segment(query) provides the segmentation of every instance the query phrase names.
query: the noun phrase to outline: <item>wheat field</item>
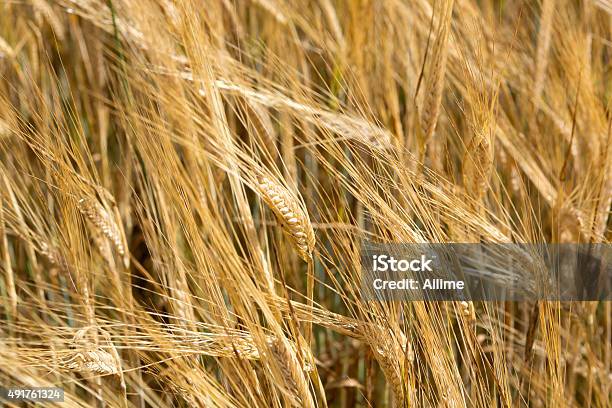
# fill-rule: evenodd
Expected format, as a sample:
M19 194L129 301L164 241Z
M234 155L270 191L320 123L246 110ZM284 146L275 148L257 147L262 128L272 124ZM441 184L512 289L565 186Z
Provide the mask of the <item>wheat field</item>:
M0 0L0 387L61 387L65 402L36 405L71 407L612 407L612 309L608 301L439 301L385 302L364 300L360 294L362 243L610 243L612 188L612 1L603 0ZM35 402L6 402L4 406L35 406Z

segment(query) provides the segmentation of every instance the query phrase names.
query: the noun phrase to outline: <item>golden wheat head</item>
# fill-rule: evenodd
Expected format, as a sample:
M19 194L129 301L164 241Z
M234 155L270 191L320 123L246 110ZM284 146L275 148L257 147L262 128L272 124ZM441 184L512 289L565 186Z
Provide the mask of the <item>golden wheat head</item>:
M287 234L291 237L291 241L301 258L307 261L312 258L312 254L315 244L315 237L313 229L308 216L299 205L296 198L284 187L280 184L265 176L258 177L258 187L263 199L273 212Z

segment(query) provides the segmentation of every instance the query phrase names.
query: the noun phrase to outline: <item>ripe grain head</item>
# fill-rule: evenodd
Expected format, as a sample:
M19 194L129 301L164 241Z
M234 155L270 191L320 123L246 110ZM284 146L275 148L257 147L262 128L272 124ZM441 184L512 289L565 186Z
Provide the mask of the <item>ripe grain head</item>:
M258 189L261 196L268 206L273 212L280 223L282 227L289 236L293 245L301 258L307 261L312 258L312 254L315 244L315 235L307 213L303 210L296 198L283 186L279 183L266 176L260 176L258 179Z

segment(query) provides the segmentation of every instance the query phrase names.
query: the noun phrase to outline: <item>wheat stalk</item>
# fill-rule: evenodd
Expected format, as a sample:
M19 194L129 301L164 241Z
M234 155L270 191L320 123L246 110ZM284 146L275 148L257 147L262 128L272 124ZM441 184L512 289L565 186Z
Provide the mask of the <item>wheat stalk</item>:
M347 140L359 140L368 146L380 149L389 149L393 147L393 136L389 131L361 118L335 112L331 112L302 103L292 99L285 95L270 92L266 90L258 90L223 79L218 79L214 83L219 90L225 93L242 97L254 104L259 104L269 108L288 111L315 126L340 135ZM177 75L185 80L195 82L196 80L190 72L181 72ZM174 74L158 67L158 72L170 75Z
M308 261L312 258L312 254L315 244L315 235L309 218L306 212L302 210L296 199L287 189L280 184L265 176L260 176L258 179L258 188L263 199L275 215L285 231L291 238L292 243L301 258Z
M301 208L298 202L285 187L265 176L261 175L257 179L259 190L264 200L274 213L284 229L291 238L291 242L301 258L308 262L307 287L308 306L312 306L314 299L314 274L312 258L312 254L315 244L315 235L307 213ZM312 323L306 323L304 330L304 334L308 345L310 345L312 334Z
M255 90L223 78L214 81L214 85L222 92L238 95L247 99L256 104L260 104L269 108L284 109L301 116L306 121L316 126L322 127L328 131L338 133L348 140L360 140L369 146L384 149L389 149L393 147L393 136L389 131L361 118L324 110L293 100L286 95L279 95L263 90ZM113 18L119 31L140 47L146 50L153 47L145 41L144 36L138 29L119 18ZM100 19L91 18L95 11L100 12L87 3L77 5L82 9L79 13L85 18L89 18L92 23L109 33L113 33L113 25L107 23L111 20L110 16ZM176 75L188 81L194 82L198 81L191 72L182 71L177 74L159 66L154 69L163 74ZM189 61L184 55L173 55L167 56L172 60L182 66ZM278 11L275 16L282 25L286 18ZM267 9L264 5L270 3L264 0L262 6ZM68 2L72 6L76 5L72 2Z

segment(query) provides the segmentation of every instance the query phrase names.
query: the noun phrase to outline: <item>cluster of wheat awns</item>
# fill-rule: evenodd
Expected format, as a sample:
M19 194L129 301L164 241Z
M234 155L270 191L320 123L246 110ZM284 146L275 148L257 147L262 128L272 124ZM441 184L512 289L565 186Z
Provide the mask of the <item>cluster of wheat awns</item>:
M65 406L184 407L428 407L610 407L612 314L610 302L373 302L362 299L360 249L364 242L548 242L609 244L612 194L611 103L612 99L612 5L611 1L525 0L26 0L0 2L0 386L59 386L65 389ZM528 267L524 272L499 271L500 282L533 279Z

